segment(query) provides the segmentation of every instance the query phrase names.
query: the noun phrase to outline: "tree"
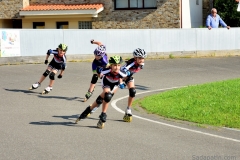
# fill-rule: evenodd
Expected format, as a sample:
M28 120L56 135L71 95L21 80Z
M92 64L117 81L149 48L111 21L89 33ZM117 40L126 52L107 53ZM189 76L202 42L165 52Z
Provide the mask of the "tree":
M220 16L228 26L235 27L240 27L240 12L237 12L237 7L238 3L234 0L215 0L214 3L214 8L216 8L218 13Z

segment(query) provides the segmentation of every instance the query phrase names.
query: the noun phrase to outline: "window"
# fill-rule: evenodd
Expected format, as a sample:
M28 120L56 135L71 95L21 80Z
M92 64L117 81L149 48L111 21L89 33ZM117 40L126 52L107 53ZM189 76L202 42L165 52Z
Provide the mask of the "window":
M157 0L115 0L115 9L155 9L157 8L156 1Z
M22 20L20 19L13 19L12 22L12 28L22 28Z
M92 29L92 22L88 21L79 21L79 29Z
M196 0L196 5L199 5L199 0Z
M44 29L45 27L45 22L33 22L33 29Z
M58 29L68 29L69 27L68 26L68 22L56 22L57 28Z

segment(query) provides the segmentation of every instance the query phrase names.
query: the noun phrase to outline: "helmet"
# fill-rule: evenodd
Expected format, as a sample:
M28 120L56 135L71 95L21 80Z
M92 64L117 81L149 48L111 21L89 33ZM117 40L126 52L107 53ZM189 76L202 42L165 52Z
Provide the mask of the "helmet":
M111 64L119 64L123 63L122 57L118 55L117 55L110 57L109 62Z
M62 44L59 44L58 48L64 51L67 51L68 47L66 44L60 43Z
M148 55L147 54L144 50L145 49L143 49L138 48L133 51L133 56L136 57L140 57L144 58Z
M94 50L94 54L98 56L102 56L103 57L106 53L106 46L105 45L101 45L99 46Z

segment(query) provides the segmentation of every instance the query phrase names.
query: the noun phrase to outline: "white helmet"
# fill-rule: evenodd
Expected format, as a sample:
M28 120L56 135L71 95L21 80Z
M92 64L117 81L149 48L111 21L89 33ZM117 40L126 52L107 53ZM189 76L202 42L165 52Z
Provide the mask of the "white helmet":
M147 54L144 50L145 49L143 49L138 48L133 51L133 56L136 57L140 57L144 58L148 55Z
M102 56L103 57L106 53L106 46L105 45L101 45L99 46L94 50L94 54L98 56Z

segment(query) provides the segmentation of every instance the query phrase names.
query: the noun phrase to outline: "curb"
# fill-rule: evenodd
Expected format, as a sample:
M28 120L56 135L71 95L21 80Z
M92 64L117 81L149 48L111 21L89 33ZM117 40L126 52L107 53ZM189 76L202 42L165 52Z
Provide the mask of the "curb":
M240 50L223 50L219 51L190 51L170 52L156 52L148 53L147 60L156 59L165 59L184 58L191 58L210 57L227 57L240 56ZM47 56L43 55L45 56L30 56L10 57L0 57L0 66L5 65L12 65L31 64L39 64L44 63L45 57ZM77 54L75 55L67 55L67 62L91 62L94 58L94 56L89 54ZM118 55L121 55L123 59L128 59L132 58L132 54L126 53L122 53ZM111 53L107 55L109 57L116 54ZM51 59L51 58L52 57L48 58Z

